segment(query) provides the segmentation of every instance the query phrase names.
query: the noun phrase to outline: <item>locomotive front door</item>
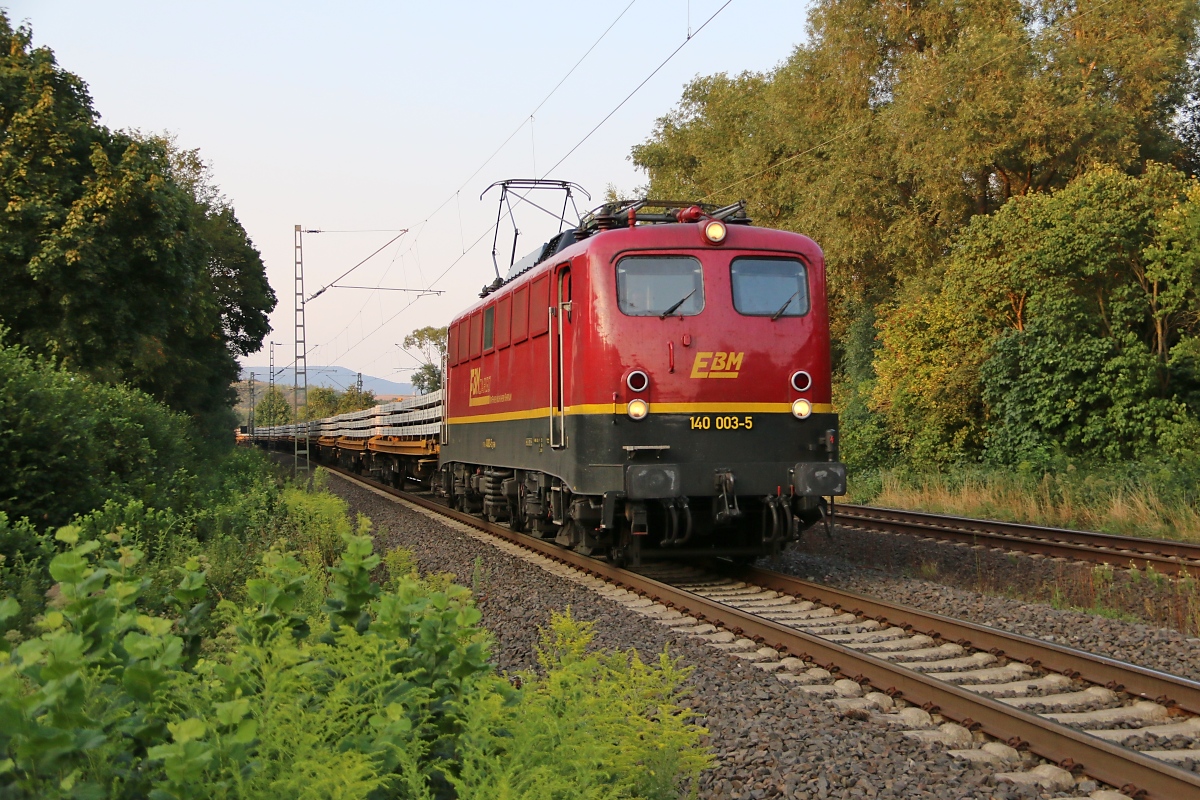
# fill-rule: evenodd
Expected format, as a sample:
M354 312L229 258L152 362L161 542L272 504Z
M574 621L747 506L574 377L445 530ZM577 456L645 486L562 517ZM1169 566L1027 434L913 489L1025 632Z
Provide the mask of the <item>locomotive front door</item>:
M569 363L571 322L572 313L571 302L571 277L569 264L565 263L555 268L552 292L552 304L548 310L550 317L550 444L552 448L565 448L567 444L565 425L565 404L566 390L565 365Z

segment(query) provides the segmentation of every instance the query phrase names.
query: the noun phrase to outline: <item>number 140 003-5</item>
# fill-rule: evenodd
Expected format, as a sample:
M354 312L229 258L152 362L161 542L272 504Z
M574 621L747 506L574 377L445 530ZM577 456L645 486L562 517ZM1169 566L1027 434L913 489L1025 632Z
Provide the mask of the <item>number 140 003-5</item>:
M690 416L690 426L692 430L709 430L714 428L718 430L749 430L753 428L753 416L740 417L734 416Z

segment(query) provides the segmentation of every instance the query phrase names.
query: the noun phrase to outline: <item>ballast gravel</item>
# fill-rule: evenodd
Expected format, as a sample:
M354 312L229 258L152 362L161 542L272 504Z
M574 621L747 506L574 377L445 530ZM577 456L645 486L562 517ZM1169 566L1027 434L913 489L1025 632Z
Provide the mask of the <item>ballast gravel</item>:
M810 531L802 543L791 546L775 559L760 559L759 566L868 596L1052 642L1200 681L1200 639L1173 630L1076 611L948 585L943 581L912 576L922 565L937 564L943 573L967 571L979 558L991 559L988 570L1020 572L1026 581L1046 566L1046 561L1020 556L998 556L938 542L923 541L913 537L837 529L831 541ZM1045 580L1053 580L1048 571Z
M596 623L596 647L637 650L648 661L666 649L692 668L688 702L709 732L708 744L716 760L696 787L701 798L793 798L797 800L827 800L831 798L925 798L1015 800L1086 795L1083 784L1065 792L1033 785L997 783L992 769L952 758L941 744L925 744L865 714L842 713L744 660L654 622L593 591L467 535L433 518L334 476L328 488L372 519L379 552L399 545L412 550L423 572L453 572L460 583L474 586L484 624L496 638L493 661L502 672L534 668L538 627L547 624L551 612L570 607L574 617Z

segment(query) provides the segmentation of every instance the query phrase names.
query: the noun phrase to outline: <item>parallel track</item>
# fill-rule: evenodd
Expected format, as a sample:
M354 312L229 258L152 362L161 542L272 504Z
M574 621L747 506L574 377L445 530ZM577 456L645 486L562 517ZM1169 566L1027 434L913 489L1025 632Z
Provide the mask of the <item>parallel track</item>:
M846 504L837 506L838 525L868 531L904 534L1053 557L1070 559L1120 567L1150 568L1166 574L1200 574L1200 544L1071 530L909 511Z
M742 587L761 595L760 589L810 601L848 611L861 622L849 625L850 630L879 630L881 621L1025 663L1169 706L1174 719L1200 713L1200 683L1109 659L1062 646L844 592L763 569L723 567L727 575L716 582L689 583L693 591L591 558L451 509L425 496L395 490L338 468L330 468L353 481L427 509L643 595L663 605L774 649L884 690L888 694L954 720L997 739L1026 746L1037 755L1123 789L1127 793L1152 800L1200 798L1200 776L1121 745L1062 724L914 668L840 642L854 636L818 635L804 630L805 624L770 619L778 604L758 614L748 609L754 602L740 602L727 587Z

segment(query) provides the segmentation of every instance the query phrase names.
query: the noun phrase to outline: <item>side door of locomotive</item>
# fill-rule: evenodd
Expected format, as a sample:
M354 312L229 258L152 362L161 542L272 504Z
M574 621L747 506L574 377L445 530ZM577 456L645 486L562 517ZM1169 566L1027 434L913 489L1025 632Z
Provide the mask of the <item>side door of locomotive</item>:
M552 448L559 449L567 447L565 412L570 389L568 372L573 350L573 335L572 283L570 262L565 262L554 267L550 292L551 305L548 309L551 336L549 349L550 371L550 444Z

